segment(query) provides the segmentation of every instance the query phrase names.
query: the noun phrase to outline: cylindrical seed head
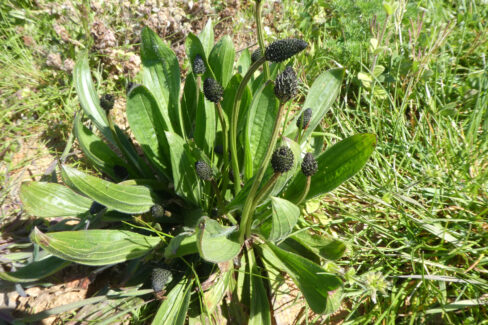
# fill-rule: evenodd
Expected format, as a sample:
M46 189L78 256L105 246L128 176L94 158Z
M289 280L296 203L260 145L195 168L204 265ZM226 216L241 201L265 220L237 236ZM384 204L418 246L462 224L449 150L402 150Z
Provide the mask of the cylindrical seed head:
M317 172L318 168L318 164L316 160L312 154L310 153L306 153L303 159L301 166L302 171L305 176L312 176Z
M129 175L129 174L126 168L122 166L118 165L114 165L113 168L114 174L119 178L123 180L127 179Z
M210 101L216 103L220 102L223 98L224 89L223 88L217 81L211 78L207 78L204 82L203 87L203 91L206 98Z
M300 39L289 38L291 39L285 39L276 41L272 43L266 48L265 52L265 56L267 61L276 62L281 62L291 57L305 49L308 45L308 43Z
M275 81L274 92L277 98L283 103L289 100L294 97L297 93L297 80L296 75L293 69L288 65L282 73L278 75Z
M156 204L152 206L150 210L151 212L152 217L157 218L163 217L165 212L165 211L162 205L158 204Z
M195 163L195 167L197 175L199 178L205 181L209 181L213 179L213 172L210 166L205 162L201 160Z
M100 106L107 112L111 110L113 108L115 100L114 96L110 94L105 94L100 97Z
M151 282L152 280L152 287L155 292L159 292L163 290L167 284L171 282L172 280L172 273L168 270L161 268L154 268L152 271Z
M274 151L271 159L271 163L272 167L276 174L277 173L284 173L288 171L292 168L293 164L294 158L292 150L288 147L284 146L281 146Z
M89 212L91 215L95 215L97 214L105 208L105 206L95 201L94 201L91 206L89 210Z
M306 108L297 120L296 124L299 129L304 129L308 128L312 115L312 109L310 108Z
M194 59L193 62L193 72L198 75L200 74L204 74L206 70L205 64L201 55L199 54L197 54Z
M255 62L262 57L262 55L261 48L257 48L251 55L251 62L253 63Z

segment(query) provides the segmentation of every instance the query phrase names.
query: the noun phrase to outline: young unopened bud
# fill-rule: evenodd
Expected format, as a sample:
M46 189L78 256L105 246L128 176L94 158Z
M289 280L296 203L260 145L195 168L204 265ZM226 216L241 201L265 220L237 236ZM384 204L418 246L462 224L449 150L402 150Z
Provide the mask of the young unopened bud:
M105 94L100 97L100 106L107 112L111 110L113 108L115 100L114 96L110 94Z
M260 59L262 57L262 53L260 48L256 49L251 55L251 62L253 63Z
M118 165L114 165L113 168L114 174L119 178L123 180L127 179L129 175L129 174L126 168L122 166Z
M297 120L296 124L299 129L304 129L308 128L312 115L312 109L310 108L306 108Z
M203 87L203 91L206 98L210 101L216 103L220 102L223 98L224 89L223 88L217 81L211 78L207 78L204 82Z
M284 173L288 171L292 168L293 164L294 158L292 150L288 147L284 146L281 146L274 151L271 159L271 163L272 167L276 174L277 173Z
M193 72L198 75L203 74L205 73L206 69L204 61L200 54L197 54L194 59L193 62Z
M161 292L166 286L166 285L172 281L172 273L168 270L161 268L154 268L152 271L151 282L152 280L152 287L155 292Z
M195 167L197 175L199 178L205 181L209 181L213 179L213 172L211 168L208 164L203 161L200 160L195 163Z
M281 62L291 57L305 49L308 45L308 43L302 40L298 39L290 38L292 39L285 39L276 41L272 43L266 48L265 52L265 56L267 61L276 62Z
M318 169L318 165L317 162L314 157L311 153L306 153L303 159L301 166L302 171L305 176L312 176L316 173Z
M297 79L294 70L288 65L282 73L278 75L275 81L274 92L277 98L283 103L289 100L295 96L297 92Z
M160 204L156 204L152 206L150 210L151 212L152 217L157 218L163 217L165 212L164 208Z
M95 215L97 214L105 208L105 206L95 201L94 201L91 206L89 210L89 213L94 216Z

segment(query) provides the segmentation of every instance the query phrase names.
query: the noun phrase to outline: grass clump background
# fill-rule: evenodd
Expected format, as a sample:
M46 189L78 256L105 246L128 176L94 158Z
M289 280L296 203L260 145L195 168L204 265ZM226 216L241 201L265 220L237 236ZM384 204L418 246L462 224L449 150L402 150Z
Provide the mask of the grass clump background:
M273 41L272 34L283 38L300 36L310 44L310 50L301 56L296 71L306 82L299 85L303 94L319 73L333 67L346 67L346 76L341 95L322 123L324 147L360 131L377 135L377 149L363 171L337 190L306 205L307 221L322 232L332 234L347 243L346 256L326 267L340 271L346 280L343 303L336 314L318 318L303 307L290 288L280 304L276 304L276 313L290 312L297 322L395 323L426 323L479 324L487 319L488 289L487 263L488 229L488 64L488 3L484 1L358 1L264 1L263 25L274 32L265 35L267 44ZM2 263L25 259L20 253L30 231L39 222L23 212L18 196L20 181L49 179L53 163L60 155L69 136L78 101L72 85L71 74L77 50L90 49L90 65L100 88L116 95L114 110L122 110L127 85L136 73L140 63L137 44L142 26L148 25L171 44L175 52L184 56L183 42L188 31L200 31L210 17L214 23L217 37L230 34L238 50L254 46L252 11L254 2L170 2L157 11L157 2L104 3L90 2L5 1L0 4L0 124L1 244ZM84 282L60 273L52 283L70 294L76 286L79 300L90 295L86 281L93 284L108 281L81 269L73 273L87 277ZM11 293L12 299L3 301L10 308L28 313L27 298L15 296L15 289L2 281L2 291ZM140 307L131 314L133 321L144 322L144 308ZM84 161L77 158L76 152L67 160L86 168ZM30 288L22 288L38 300L43 294ZM46 295L45 301L54 300L53 295ZM46 309L54 306L46 301ZM187 68L181 58L180 66Z

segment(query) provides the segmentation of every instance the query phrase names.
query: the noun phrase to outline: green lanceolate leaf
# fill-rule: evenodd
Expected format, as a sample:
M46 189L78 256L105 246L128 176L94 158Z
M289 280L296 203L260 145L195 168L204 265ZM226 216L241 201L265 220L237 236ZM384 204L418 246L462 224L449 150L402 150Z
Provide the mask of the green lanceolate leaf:
M218 274L216 280L213 284L210 289L204 292L203 298L203 302L205 305L206 310L209 314L213 313L216 307L220 305L224 296L226 292L229 288L230 283L234 270L231 266L230 269L222 274Z
M105 138L116 146L116 142L110 129L109 126L105 111L100 107L99 98L93 85L92 79L89 67L87 52L83 52L78 58L73 73L73 78L76 90L82 107L85 113L93 122L101 132Z
M232 76L235 53L234 46L231 38L227 34L216 43L211 52L208 59L210 65L216 77L216 80L225 88Z
M372 134L357 134L346 139L334 145L318 157L317 156L318 169L317 173L311 177L311 185L306 200L327 193L340 185L359 171L366 163L375 148L376 142L376 137ZM287 190L285 194L285 198L293 202L297 200L301 194L306 183L306 178L303 173L299 173Z
M198 206L201 199L201 192L199 184L199 180L196 173L194 164L197 161L192 157L191 152L188 146L182 138L176 134L171 132L165 132L170 148L170 155L175 191L179 196Z
M207 54L205 47L202 43L199 37L192 33L189 33L185 41L186 53L191 65L192 64L196 56L200 55L205 65L205 73L201 76L202 82L208 77L215 79L215 76L208 62L207 58L209 54L210 50ZM213 40L210 48L211 49L213 45Z
M163 131L168 129L162 116L154 97L145 86L140 85L132 89L128 95L126 112L128 121L132 131L138 142L141 146L148 159L152 162L159 172L168 177L170 173L169 148L166 137L164 135Z
M165 248L164 255L165 258L173 258L180 257L192 254L198 253L196 234L181 233L171 239L167 247Z
M214 33L212 21L210 18L207 22L206 26L204 28L198 36L198 38L200 41L204 50L204 53L207 58L210 55L212 48L214 45Z
M67 183L73 186L81 192L97 202L105 206L114 210L130 214L141 213L147 212L155 203L155 195L148 187L137 185L125 185L112 183L84 173L76 169L63 165L62 167L63 177L66 178Z
M240 252L241 246L237 238L238 234L236 226L230 227L223 226L215 220L204 217L199 222L196 230L197 236L197 242L198 250L202 258L210 262L216 263L225 262L235 257Z
M30 214L39 217L47 218L52 217L77 216L88 212L92 203L92 200L78 194L67 187L56 183L36 182L25 182L21 184L20 193L20 198L23 204L24 209Z
M108 175L113 179L118 179L114 171L114 166L117 165L121 166L131 171L131 167L128 166L125 161L121 159L118 155L114 153L110 147L101 139L97 136L89 129L82 124L81 119L81 114L77 114L75 118L74 127L74 133L81 148L87 157L96 168Z
M242 51L237 63L236 69L239 74L241 75L245 75L249 68L252 62L251 61L251 55L250 51L247 48Z
M292 232L293 228L296 224L300 215L300 209L295 205L287 200L276 197L271 197L272 209L272 226L269 238L270 241L276 242L286 238L286 236Z
M32 262L21 268L16 271L10 272L0 272L0 279L12 282L20 283L24 283L37 281L55 273L71 264L71 262L64 260L54 256L50 256L41 260Z
M290 236L289 239L295 241L303 246L307 249L316 254L326 259L335 260L341 257L344 253L346 246L342 241L335 239L313 234L311 234L307 231L302 231Z
M313 83L309 91L304 104L303 105L303 110L310 108L312 109L312 116L308 128L306 129L301 137L303 143L311 133L312 133L328 111L339 95L345 71L345 70L341 68L339 69L332 69L325 72L318 76L317 78ZM297 118L301 115L301 111L289 125L285 132L287 136L294 139L298 129L296 123Z
M273 128L277 115L279 102L274 93L272 84L268 83L263 85L256 94L253 99L248 113L247 126L245 132L245 173L246 179L251 178L261 164L265 155L273 132Z
M202 94L199 97L199 103L196 114L194 136L195 142L200 149L208 156L212 156L215 144L216 135L217 129L217 122L216 109L214 103L208 101Z
M191 134L191 130L193 130L195 126L195 119L197 108L197 101L196 94L197 90L196 77L193 73L190 73L186 76L183 93L181 101L181 107L184 108L183 110L185 121L185 127L187 131L187 134Z
M152 322L153 325L166 324L183 325L185 322L191 294L191 288L193 281L188 279L187 277L184 277L175 287L174 286L160 306L156 315Z
M272 324L271 320L270 307L266 289L263 282L265 277L262 277L260 270L257 266L253 250L248 250L247 254L249 263L250 275L250 302L249 325L263 325Z
M147 27L142 30L141 37L142 42L141 47L141 58L143 67L142 71L143 83L153 95L158 103L161 114L169 131L176 130L181 136L180 119L179 92L180 88L180 71L178 61L176 56L169 46L162 41L157 34Z
M327 312L327 300L330 292L339 288L342 284L340 278L335 275L328 273L320 266L305 258L282 249L267 241L266 244L260 246L264 257L268 262L280 271L284 271L290 276L301 291L311 309L316 313L321 314Z
M238 87L243 78L238 73L232 77L224 91L224 97L222 103L222 107L224 111L229 119L232 115L232 110L235 97ZM251 91L248 85L247 85L244 91L241 99L241 103L239 111L237 133L238 135L245 128L247 112L251 102L252 96Z
M105 265L119 263L143 256L162 241L159 237L144 236L133 232L121 230L88 230L56 232L47 234L42 233L35 227L30 236L32 242L36 243L53 255L68 261L86 265Z

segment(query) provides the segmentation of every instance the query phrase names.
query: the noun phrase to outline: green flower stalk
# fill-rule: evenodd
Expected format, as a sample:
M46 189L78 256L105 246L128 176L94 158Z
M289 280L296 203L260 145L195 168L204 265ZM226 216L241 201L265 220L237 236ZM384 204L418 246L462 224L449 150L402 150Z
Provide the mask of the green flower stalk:
M230 136L231 141L230 144L232 168L236 171L240 170L239 168L237 154L237 125L241 101L245 88L251 77L260 66L267 61L276 62L281 62L304 50L308 45L308 43L302 40L296 39L284 39L286 40L275 41L265 49L265 55L260 58L252 64L243 78L238 88L233 105L231 121ZM241 187L240 182L240 175L236 172L234 175L234 184L235 196L239 192Z
M311 177L317 172L318 168L318 164L316 160L312 154L310 153L306 153L302 161L301 168L301 169L303 173L306 177L307 178L305 187L301 195L297 201L296 203L299 204L307 197L310 187L311 181Z

